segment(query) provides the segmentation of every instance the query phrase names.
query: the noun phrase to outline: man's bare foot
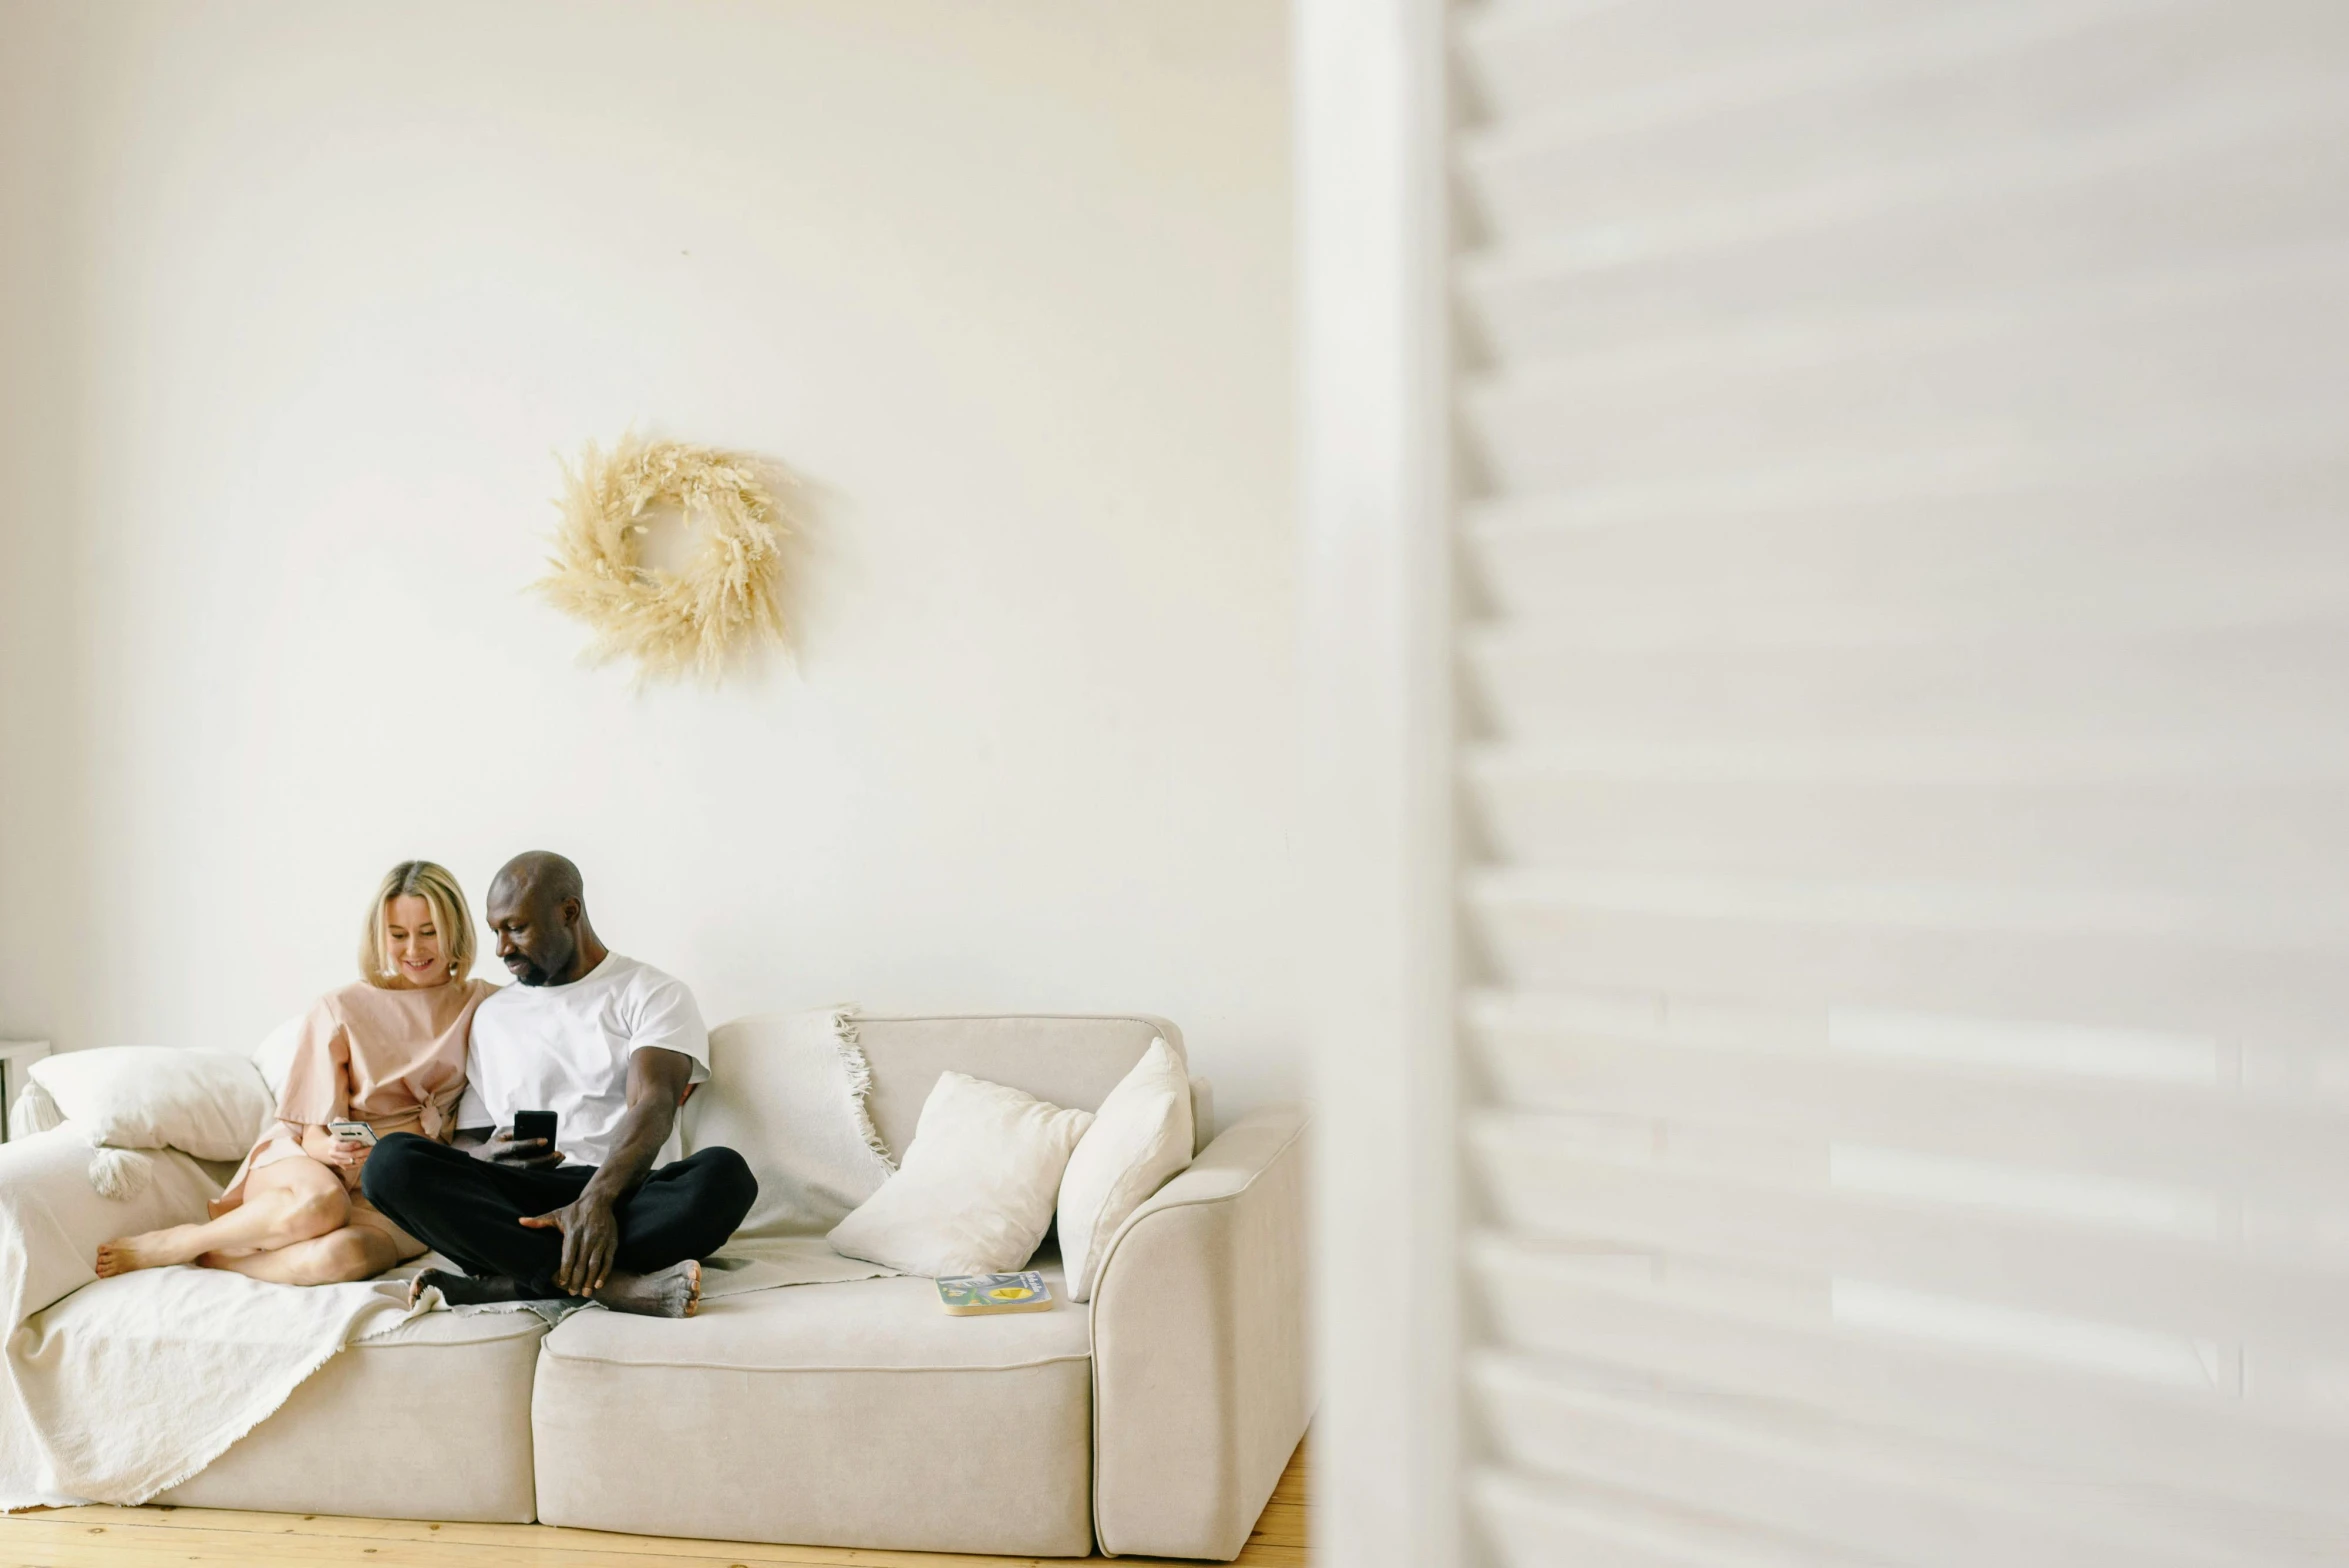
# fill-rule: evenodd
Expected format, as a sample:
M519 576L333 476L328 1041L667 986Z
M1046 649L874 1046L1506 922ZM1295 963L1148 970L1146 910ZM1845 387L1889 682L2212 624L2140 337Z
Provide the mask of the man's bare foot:
M544 1299L540 1293L530 1290L519 1281L503 1276L475 1277L459 1272L437 1269L424 1269L411 1280L407 1301L413 1308L427 1288L438 1287L449 1306L489 1303L506 1303Z
M96 1252L95 1271L100 1277L110 1277L142 1269L193 1262L205 1250L197 1235L202 1226L182 1225L102 1242Z
M701 1264L689 1260L646 1275L615 1273L591 1297L613 1311L685 1319L696 1315L701 1293Z

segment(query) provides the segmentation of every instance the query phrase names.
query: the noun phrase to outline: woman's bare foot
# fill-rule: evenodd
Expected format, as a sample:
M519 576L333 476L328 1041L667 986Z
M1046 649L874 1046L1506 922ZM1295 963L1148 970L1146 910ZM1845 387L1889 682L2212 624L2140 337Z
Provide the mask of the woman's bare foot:
M593 1292L593 1299L614 1311L674 1318L689 1318L697 1313L701 1288L701 1264L689 1260L669 1268L642 1275L614 1273L603 1287Z
M407 1300L411 1307L417 1304L426 1288L440 1288L445 1304L452 1306L488 1303L509 1303L543 1298L520 1282L506 1277L475 1277L459 1272L437 1269L424 1269L412 1278Z
M111 1240L100 1244L96 1253L95 1272L101 1277L110 1277L142 1269L191 1263L205 1250L199 1225L182 1225Z

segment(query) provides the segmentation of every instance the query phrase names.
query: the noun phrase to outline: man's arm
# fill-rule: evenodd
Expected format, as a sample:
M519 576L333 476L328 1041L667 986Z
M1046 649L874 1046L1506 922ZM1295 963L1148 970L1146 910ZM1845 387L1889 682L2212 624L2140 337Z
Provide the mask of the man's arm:
M563 1253L554 1281L566 1294L584 1296L604 1285L611 1271L619 1238L614 1206L643 1182L671 1131L696 1063L684 1053L648 1046L634 1050L629 1058L626 1107L608 1156L573 1203L545 1215L520 1220L523 1225L538 1228L554 1225L564 1232Z

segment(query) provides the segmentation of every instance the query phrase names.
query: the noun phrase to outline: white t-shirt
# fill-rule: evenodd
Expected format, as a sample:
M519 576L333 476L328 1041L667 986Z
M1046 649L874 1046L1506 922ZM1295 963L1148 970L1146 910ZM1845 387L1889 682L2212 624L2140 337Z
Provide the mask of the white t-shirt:
M686 1055L693 1061L690 1083L707 1081L709 1054L706 1028L688 987L663 972L616 953L609 953L589 974L568 985L506 985L484 1000L474 1014L467 1054L468 1085L459 1106L458 1127L510 1127L517 1111L550 1110L558 1114L557 1146L574 1165L602 1165L625 1112L628 1062L634 1050L654 1046ZM680 1134L673 1127L655 1165L681 1157Z

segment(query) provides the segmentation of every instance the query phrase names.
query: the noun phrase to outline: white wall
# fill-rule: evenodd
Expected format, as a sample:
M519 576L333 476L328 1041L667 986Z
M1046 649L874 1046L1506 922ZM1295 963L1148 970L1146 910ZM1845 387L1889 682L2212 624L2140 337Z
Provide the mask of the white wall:
M0 1037L71 1037L83 1007L72 976L84 946L79 710L75 698L75 474L70 452L75 360L72 337L73 278L64 230L72 210L72 173L58 153L58 128L71 124L77 43L69 12L52 4L0 0L0 476L0 713Z
M445 860L477 900L504 855L544 845L579 860L605 938L688 979L711 1016L848 999L876 1008L1149 1008L1176 1018L1232 1106L1294 1091L1295 709L1285 17L1278 0L704 4L3 4L14 76L52 84L45 105L10 118L8 292L49 291L9 320L62 341L9 367L18 402L63 410L6 438L56 472L55 495L2 486L10 617L68 655L44 672L21 629L9 641L0 1032L52 1032L64 1043L239 1044L349 973L360 904L387 863L417 853ZM813 483L798 664L722 688L631 692L624 671L577 665L584 634L522 592L542 563L559 451L630 426L780 457Z

